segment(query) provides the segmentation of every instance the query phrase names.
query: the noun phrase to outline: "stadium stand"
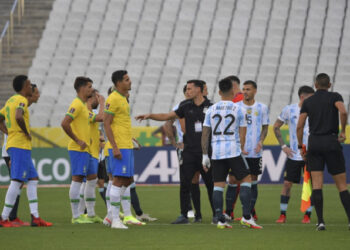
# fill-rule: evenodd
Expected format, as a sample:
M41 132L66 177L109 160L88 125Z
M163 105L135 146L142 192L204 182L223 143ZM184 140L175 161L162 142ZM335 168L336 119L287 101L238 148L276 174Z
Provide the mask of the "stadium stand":
M220 77L236 74L244 81L249 79L257 81L259 87L257 99L267 104L271 112L271 121L275 120L284 105L297 101L297 88L305 84L311 86L316 73L325 72L333 77L334 89L343 95L346 107L349 107L350 90L348 80L350 76L350 18L347 0L195 0L55 0L34 58L28 73L33 82L38 83L42 96L40 102L35 106L31 121L33 127L50 126L58 126L71 100L75 94L72 84L76 75L86 75L94 80L94 86L104 94L111 85L110 75L115 69L125 68L129 71L133 84L130 98L132 115L148 112L167 112L177 103L183 99L182 86L188 79L201 78L207 82L210 99L218 100L216 83ZM160 124L148 121L149 125Z

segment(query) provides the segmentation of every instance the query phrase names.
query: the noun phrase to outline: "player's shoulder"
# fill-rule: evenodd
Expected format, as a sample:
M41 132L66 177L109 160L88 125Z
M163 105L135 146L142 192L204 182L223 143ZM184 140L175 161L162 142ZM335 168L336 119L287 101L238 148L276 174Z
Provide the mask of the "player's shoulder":
M268 106L266 104L259 102L257 102L257 105L261 107L263 109L268 109Z
M21 103L28 104L28 99L25 97L19 94L16 94L12 96L8 99L7 103L9 104L12 103Z
M193 100L189 99L188 100L184 100L178 104L178 108L184 108L185 106L192 105L193 104Z

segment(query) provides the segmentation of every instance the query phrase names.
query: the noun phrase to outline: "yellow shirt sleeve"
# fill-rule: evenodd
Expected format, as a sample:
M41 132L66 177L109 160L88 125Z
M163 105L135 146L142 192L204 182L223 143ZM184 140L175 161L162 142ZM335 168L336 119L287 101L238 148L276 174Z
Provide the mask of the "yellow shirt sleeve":
M91 123L95 122L96 116L96 114L92 112L89 111L89 122Z
M0 116L6 117L5 116L5 105L0 111Z
M22 97L23 98L19 98L19 101L17 106L16 109L23 109L21 110L25 111L28 105L28 100L26 98Z
M115 115L117 107L115 104L115 101L112 94L107 98L104 112L108 114Z
M79 103L75 101L73 101L69 108L67 113L65 114L69 116L74 120L77 116L78 116L81 110L81 105L79 105Z

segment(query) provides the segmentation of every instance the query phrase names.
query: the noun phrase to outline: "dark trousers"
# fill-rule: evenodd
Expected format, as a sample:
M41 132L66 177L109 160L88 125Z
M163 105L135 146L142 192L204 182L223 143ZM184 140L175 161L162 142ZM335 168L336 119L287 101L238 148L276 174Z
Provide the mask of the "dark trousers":
M196 172L199 171L206 186L210 203L212 209L213 215L214 213L213 204L212 200L213 186L212 174L211 169L206 173L203 169L202 164L202 152L189 152L184 150L182 154L183 158L183 163L180 167L180 200L181 214L187 217L188 207L190 200L190 191L193 177Z

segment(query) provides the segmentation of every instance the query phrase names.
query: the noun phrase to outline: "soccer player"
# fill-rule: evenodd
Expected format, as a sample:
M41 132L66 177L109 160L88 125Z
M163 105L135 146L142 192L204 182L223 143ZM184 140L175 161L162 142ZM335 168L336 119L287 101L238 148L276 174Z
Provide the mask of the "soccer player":
M323 180L323 174L325 163L330 174L331 174L336 184L340 197L342 203L348 218L348 226L350 230L350 196L346 182L345 161L341 144L346 140L346 132L347 114L342 97L339 93L327 91L331 86L329 75L322 73L316 76L315 86L317 90L314 95L305 100L302 105L298 122L297 129L298 147L302 156L305 157L305 154L302 149L304 129L307 117L309 120L309 133L307 159L307 169L311 172L312 186L312 197L318 219L318 222L316 230L321 231L326 230L323 215L323 196L322 192ZM339 117L341 122L341 130L339 134Z
M258 189L257 185L258 181L258 177L262 172L262 151L263 143L266 137L268 132L269 120L269 114L268 107L264 104L260 103L255 100L255 96L257 92L257 85L255 81L248 80L243 83L243 93L244 97L243 101L237 104L246 110L245 118L247 123L247 131L244 150L247 154L243 155L249 167L251 175L252 180L251 193L252 191L251 209L251 213L254 217L255 213L254 210L258 195Z
M240 185L233 175L229 172L229 181L226 193L226 205L225 216L227 220L228 221L232 221L234 218L234 209L239 193L240 189ZM242 92L240 88L240 80L237 76L233 75L231 75L226 78L230 79L233 85L234 96L232 100L235 104L242 101L244 97ZM255 210L254 209L254 213L253 217L255 214Z
M125 216L123 222L127 224L145 225L144 224L132 216L130 206L131 206L130 197L130 186L133 182L134 168L134 161L132 135L129 103L127 99L131 86L131 82L127 71L123 70L118 70L113 73L111 78L114 85L115 89L107 98L105 109L104 124L104 128L108 139L109 163L112 170L113 182L110 192L110 209L112 218L112 228L127 229L128 227L123 224L119 217L120 205L122 205Z
M92 83L93 85L92 79L85 77L77 77L74 83L74 87L77 93L77 97L72 102L61 124L62 127L65 132L70 138L68 149L71 162L72 172L72 179L69 194L72 212L72 223L76 224L98 222L101 220L95 215L94 206L94 197L96 182L97 166L94 164L90 164L92 160L90 162L90 140L91 142L90 122L95 122L102 121L102 116L104 115L97 116L89 111L86 103L93 92ZM79 204L80 188L85 177L86 180L85 198L90 200L86 204L88 215L88 217L83 216L79 210Z
M23 185L22 185L20 189L20 191L16 199L16 202L9 216L10 223L14 223L21 226L28 226L31 224L27 222L24 222L18 218L17 213L20 199L20 195ZM28 97L28 108L33 103L37 103L38 100L40 96L39 90L35 84L31 84L32 90L32 95ZM4 133L4 141L2 151L2 156L4 159L9 171L9 175L11 175L10 164L10 157L7 152L6 149L7 138L7 134L3 131Z
M291 191L293 183L300 183L301 174L305 165L305 162L299 152L296 130L300 112L300 109L304 101L309 97L314 94L314 89L309 86L301 86L298 91L299 102L294 104L288 105L284 107L281 113L278 117L274 125L274 132L283 152L287 155L288 159L287 159L285 167L284 182L280 199L280 216L276 222L277 223L286 223L286 214ZM287 124L289 129L289 147L287 146L282 137L280 128L283 124ZM310 223L310 219L312 208L312 205L306 212L302 221L302 223ZM304 129L303 144L307 145L308 136L309 130L308 123L307 120Z
M189 223L187 215L188 211L188 205L190 201L190 190L192 181L194 176L198 170L201 174L206 186L214 218L215 212L212 203L213 182L212 181L211 170L206 173L201 165L202 157L201 139L202 131L202 122L204 121L205 111L213 104L203 96L204 85L202 80L189 80L187 83L187 89L190 99L180 103L179 107L176 111L172 111L168 113L156 114L148 114L140 115L135 118L138 120L151 119L159 121L165 121L185 118L185 129L183 159L183 163L180 167L180 197L181 215L171 224L187 224ZM200 222L202 218L201 212L197 211L197 221Z
M232 102L233 94L233 88L231 79L226 78L219 81L219 93L222 99L207 110L203 126L202 143L203 158L202 163L204 168L210 168L212 163L214 185L213 200L214 206L218 220L217 227L221 229L226 228L233 228L226 221L223 212L223 194L229 170L241 183L240 197L242 202L243 216L241 220L242 225L252 228L261 229L262 227L256 224L251 214L251 176L248 167L247 167L241 154L244 150L247 123L245 117L245 110L240 106ZM211 140L212 150L211 163L208 153L210 138Z
M0 123L6 122L6 127L8 138L6 149L10 156L11 162L11 181L5 199L5 205L0 218L0 225L4 227L13 227L18 225L12 223L8 220L11 211L15 203L21 187L25 181L27 184L27 195L32 219L31 226L52 226L52 223L44 221L39 217L37 191L38 177L37 171L34 167L31 156L31 138L29 124L28 100L32 95L33 91L30 81L26 75L19 75L14 78L13 83L13 88L17 94L13 95L6 103L4 107L0 111Z

